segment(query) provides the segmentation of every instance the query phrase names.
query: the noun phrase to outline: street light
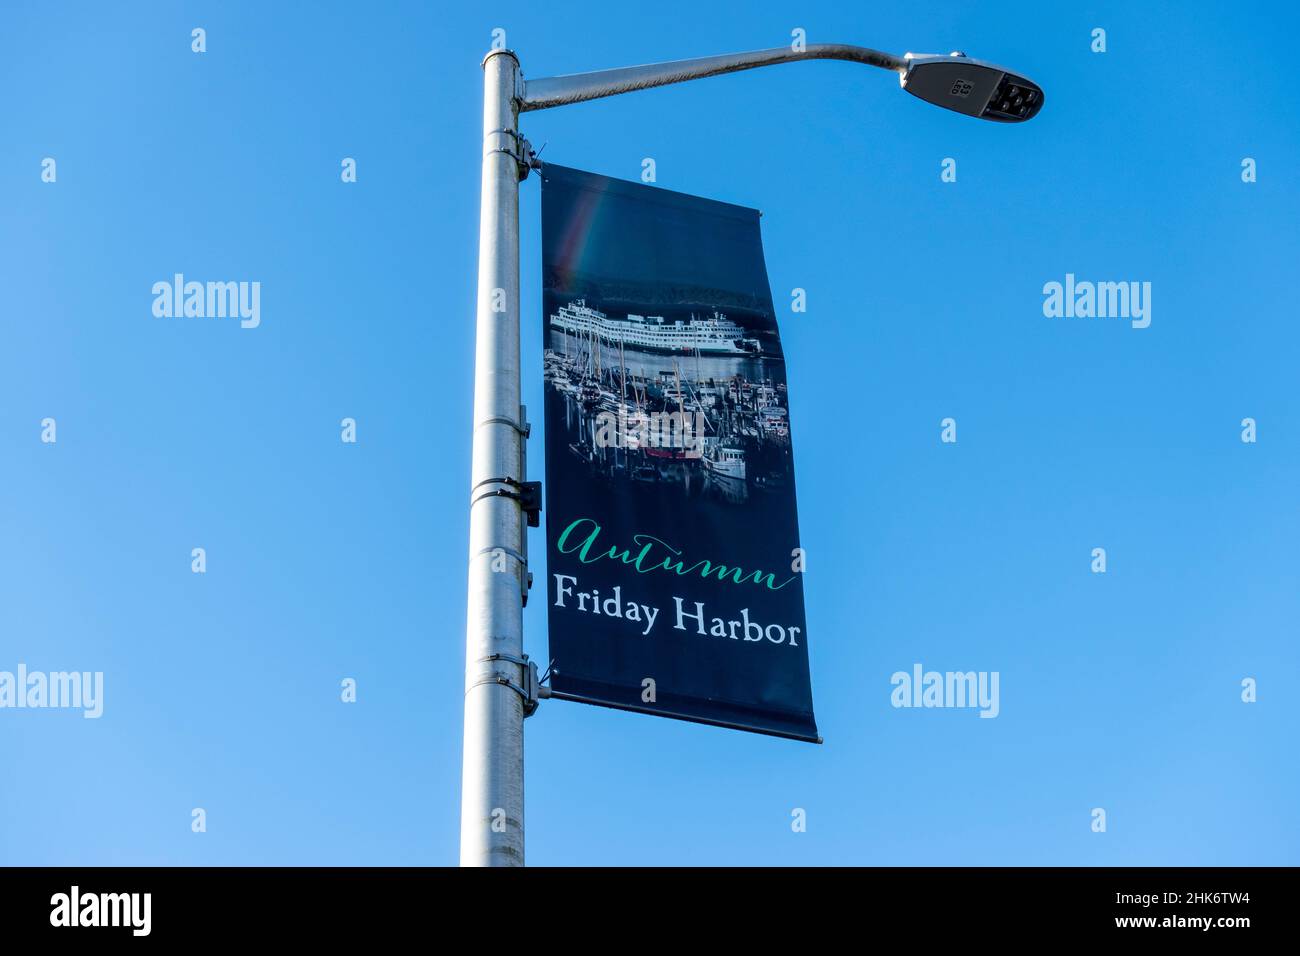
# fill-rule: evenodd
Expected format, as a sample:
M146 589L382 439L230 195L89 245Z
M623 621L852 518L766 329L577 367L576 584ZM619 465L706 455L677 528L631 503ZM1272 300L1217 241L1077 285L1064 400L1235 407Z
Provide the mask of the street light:
M999 66L968 58L963 53L955 52L945 56L905 54L906 68L900 72L900 83L905 90L933 104L968 115L1001 122L1022 122L1038 114L1043 102L1043 92L1036 84Z
M857 62L898 72L902 88L936 105L981 118L1012 122L1030 119L1042 106L1042 91L1035 84L998 66L968 57L957 51L946 56L906 54L902 58L871 49L842 44L810 44L802 52L787 47L554 77L524 82L519 111L543 109L689 80L800 60L833 59Z
M520 403L518 183L539 163L518 130L518 114L684 81L799 60L836 58L898 72L902 88L924 100L965 114L1007 123L1030 119L1042 107L1042 89L1020 76L956 53L945 56L899 56L845 44L811 44L800 50L786 47L524 81L514 52L495 49L484 58L484 133L477 298L473 447L471 477L461 835L461 865L523 865L523 719L534 709L539 691L536 671L522 651L522 606L531 582L527 564L526 531L531 492L525 486L524 441L530 430Z

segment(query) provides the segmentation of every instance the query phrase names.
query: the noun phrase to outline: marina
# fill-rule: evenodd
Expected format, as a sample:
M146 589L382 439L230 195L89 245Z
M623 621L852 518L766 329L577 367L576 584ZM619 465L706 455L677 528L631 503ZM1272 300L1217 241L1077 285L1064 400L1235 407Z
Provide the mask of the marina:
M568 452L593 473L615 480L679 487L687 495L701 494L737 504L754 494L785 487L790 479L791 449L787 393L781 356L765 354L757 339L716 311L709 318L669 319L629 314L627 319L611 319L579 298L551 313L544 370L547 395L562 404Z

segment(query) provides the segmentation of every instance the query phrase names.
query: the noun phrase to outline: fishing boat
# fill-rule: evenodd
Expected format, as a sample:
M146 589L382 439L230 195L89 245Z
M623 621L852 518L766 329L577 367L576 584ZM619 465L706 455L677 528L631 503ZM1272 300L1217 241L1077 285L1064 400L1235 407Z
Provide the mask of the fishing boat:
M704 468L712 475L742 482L746 480L746 454L744 449L738 445L723 443L711 443L702 460Z
M759 429L765 437L781 442L788 441L790 436L788 414L785 408L775 405L770 405L760 410L758 416Z

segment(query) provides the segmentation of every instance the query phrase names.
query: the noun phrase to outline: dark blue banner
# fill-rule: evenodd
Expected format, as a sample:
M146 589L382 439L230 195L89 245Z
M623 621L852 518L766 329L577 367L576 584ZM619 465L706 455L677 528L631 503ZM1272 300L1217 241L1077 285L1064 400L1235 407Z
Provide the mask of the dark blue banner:
M809 741L819 741L813 714L785 364L764 263L758 211L547 164L543 172L543 328L546 412L547 590L552 696Z

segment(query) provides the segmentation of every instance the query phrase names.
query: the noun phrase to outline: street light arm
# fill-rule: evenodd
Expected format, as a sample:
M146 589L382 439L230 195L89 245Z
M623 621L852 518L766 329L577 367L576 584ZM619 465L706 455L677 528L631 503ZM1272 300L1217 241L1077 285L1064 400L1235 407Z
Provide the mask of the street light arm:
M786 47L552 77L525 81L519 105L520 111L538 110L711 76L800 60L817 59L833 59L857 62L897 72L907 70L907 60L890 54L851 44L808 44L802 52Z

